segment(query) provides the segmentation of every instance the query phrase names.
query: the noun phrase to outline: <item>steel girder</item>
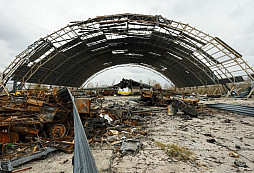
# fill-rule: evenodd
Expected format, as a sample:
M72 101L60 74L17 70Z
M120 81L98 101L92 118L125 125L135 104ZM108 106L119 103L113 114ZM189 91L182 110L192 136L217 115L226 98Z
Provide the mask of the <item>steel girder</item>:
M247 76L253 81L254 70L243 59L241 55L220 39L209 35L187 24L166 19L159 15L154 16L137 14L117 14L115 15L101 16L83 21L76 21L71 23L65 27L35 42L17 56L13 62L4 70L1 76L1 85L4 86L8 80L13 80L22 82L78 87L82 85L86 80L94 74L106 68L121 64L128 64L147 65L162 74L170 80L178 87L187 87L240 82L244 80L243 76Z

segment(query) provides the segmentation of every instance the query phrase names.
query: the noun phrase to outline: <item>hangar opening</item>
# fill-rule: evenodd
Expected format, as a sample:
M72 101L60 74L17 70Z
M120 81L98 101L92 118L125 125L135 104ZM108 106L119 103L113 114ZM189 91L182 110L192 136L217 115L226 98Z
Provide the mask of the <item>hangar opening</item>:
M140 82L140 83L144 83L152 85L155 85L156 83L160 83L164 88L173 86L172 82L162 74L157 72L151 67L143 66L132 64L124 64L122 65L118 65L104 69L98 72L93 75L82 84L82 87L101 86L108 86L116 84L117 82L122 80L122 78L129 79Z

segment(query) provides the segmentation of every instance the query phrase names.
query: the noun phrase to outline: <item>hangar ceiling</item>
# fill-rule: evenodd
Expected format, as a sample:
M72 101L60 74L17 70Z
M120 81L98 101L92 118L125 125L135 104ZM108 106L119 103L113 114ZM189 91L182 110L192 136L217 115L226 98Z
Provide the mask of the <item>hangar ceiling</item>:
M124 64L134 64L144 66L152 69L164 75L178 87L187 87L231 83L240 82L244 80L244 76L248 76L252 81L254 76L254 70L244 60L240 54L220 39L217 37L213 37L187 24L167 19L159 15L154 16L137 14L118 14L114 15L100 16L83 21L78 21L72 22L63 28L36 41L25 50L18 55L3 72L1 76L1 85L3 86L10 80L26 83L35 83L64 86L77 87L81 86L86 80L94 74L104 69L114 66Z

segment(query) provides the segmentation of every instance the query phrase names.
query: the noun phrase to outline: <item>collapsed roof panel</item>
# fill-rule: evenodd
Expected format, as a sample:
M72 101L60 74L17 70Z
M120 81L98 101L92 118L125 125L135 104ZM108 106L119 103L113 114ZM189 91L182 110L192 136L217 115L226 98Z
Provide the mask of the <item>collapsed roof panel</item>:
M30 54L29 58L29 62L32 62L39 58L44 54L50 50L52 47L53 49L53 45L49 42L47 41L44 41L42 42L34 48L34 51Z

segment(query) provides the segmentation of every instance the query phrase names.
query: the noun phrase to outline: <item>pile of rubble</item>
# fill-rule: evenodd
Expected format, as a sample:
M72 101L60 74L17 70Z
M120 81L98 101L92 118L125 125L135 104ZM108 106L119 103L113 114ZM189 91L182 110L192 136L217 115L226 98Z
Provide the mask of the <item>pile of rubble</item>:
M0 157L2 161L11 161L13 167L18 166L37 157L41 157L46 152L53 151L59 149L69 152L71 152L74 145L72 141L73 139L73 129L71 111L73 106L68 101L68 96L65 89L57 91L53 89L53 92L42 91L36 92L36 90L24 92L22 95L12 96L2 95L0 98L0 144L1 149L0 152ZM54 146L54 149L50 148Z
M53 151L60 150L70 153L73 153L74 144L73 111L72 113L73 106L67 87L57 91L55 88L52 92L40 90L42 91L31 90L15 96L2 95L0 99L0 147L1 169L7 165L7 170L25 163L31 160L42 157ZM140 99L130 99L126 101L118 100L107 100L102 97L97 97L75 96L75 103L87 136L90 145L97 143L106 144L115 151L123 155L129 152L136 153L142 148L142 144L139 139L148 134L144 129L145 123L150 120L152 115L163 110L167 110L169 114L174 113L179 109L191 116L197 116L197 101L171 99L168 97L158 97L159 93L150 93L151 97L142 95ZM160 106L168 106L166 107L160 107L144 106L144 103Z

